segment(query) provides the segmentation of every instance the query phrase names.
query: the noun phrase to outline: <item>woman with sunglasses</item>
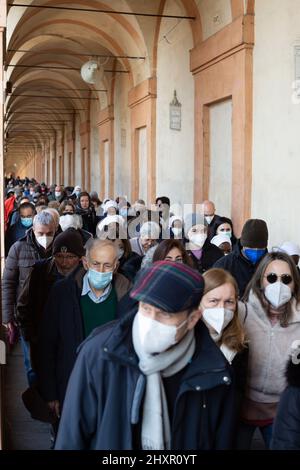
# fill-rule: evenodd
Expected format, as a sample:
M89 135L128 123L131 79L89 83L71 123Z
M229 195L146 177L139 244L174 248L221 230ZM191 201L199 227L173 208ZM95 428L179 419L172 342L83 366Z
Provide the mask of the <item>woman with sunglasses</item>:
M273 424L280 396L285 387L285 367L288 360L292 343L300 338L300 291L299 276L292 258L282 252L273 252L267 254L262 260L248 286L243 299L239 306L239 310L249 343L249 362L246 392L242 407L242 423L238 435L238 448L249 450L254 432L258 426L262 434L266 447L269 448L271 439Z

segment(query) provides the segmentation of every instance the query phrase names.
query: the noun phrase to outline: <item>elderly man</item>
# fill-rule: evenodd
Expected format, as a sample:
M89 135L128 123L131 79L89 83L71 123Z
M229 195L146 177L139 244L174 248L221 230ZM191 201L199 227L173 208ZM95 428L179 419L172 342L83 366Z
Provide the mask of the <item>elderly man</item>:
M107 240L91 239L86 243L86 255L83 259L84 267L80 266L70 275L65 279L56 283L50 292L42 320L38 344L39 357L38 364L38 382L41 394L58 416L64 399L67 383L75 361L77 346L97 327L117 318L118 303L129 290L131 285L129 280L117 272L118 264L118 256L116 245Z
M16 304L25 281L32 267L37 260L48 258L51 254L53 241L56 233L56 228L54 220L51 214L42 211L33 218L33 227L27 231L26 236L12 245L8 253L5 266L2 283L2 316L3 322L8 329L9 334L12 335L15 325L14 317ZM29 384L34 379L30 363L28 345L23 339L22 342L25 365Z
M29 273L19 297L17 305L17 320L22 332L23 337L29 342L32 364L35 370L36 358L36 349L39 327L45 304L49 294L50 289L55 283L71 273L79 264L81 258L85 253L82 238L79 232L74 229L70 228L56 237L53 244L52 251L52 257L41 261L36 262Z
M215 206L213 202L208 200L206 200L202 203L203 205L204 217L208 225L212 225L216 220L219 216L215 214L216 208L215 210Z
M138 308L119 322L97 330L82 346L69 383L62 417L56 443L56 449L132 450L189 450L227 449L231 446L234 421L234 396L230 366L221 352L211 339L204 323L199 321L201 314L199 307L204 285L201 275L190 267L179 263L160 261L140 272L130 296L140 302Z
M186 248L194 268L199 270L200 273L203 273L212 267L217 260L223 257L223 252L214 245L209 242L208 237L208 228L206 220L200 213L196 213L186 215L184 223L186 239L189 241L186 244Z
M141 227L140 232L140 236L130 239L130 242L132 251L136 253L141 256L144 256L149 249L157 243L160 235L160 229L159 225L155 222L150 221L144 223Z

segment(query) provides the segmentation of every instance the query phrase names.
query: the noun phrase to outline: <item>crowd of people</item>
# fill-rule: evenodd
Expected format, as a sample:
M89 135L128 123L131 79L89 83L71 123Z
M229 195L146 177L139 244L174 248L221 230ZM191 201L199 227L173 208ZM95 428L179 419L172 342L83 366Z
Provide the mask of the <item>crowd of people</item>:
M32 416L51 423L54 449L149 450L185 450L250 449L255 430L259 429L267 449L300 449L300 288L299 267L300 247L294 241L284 241L279 247L268 249L268 227L263 219L246 220L239 238L235 237L232 219L217 214L213 201L205 201L193 211L173 210L168 197L158 197L149 208L142 199L130 204L125 196L101 201L95 191L89 193L79 186L46 185L32 179L6 178L5 211L5 243L6 261L2 281L2 320L7 332L8 342L12 345L20 338L29 388L22 397Z

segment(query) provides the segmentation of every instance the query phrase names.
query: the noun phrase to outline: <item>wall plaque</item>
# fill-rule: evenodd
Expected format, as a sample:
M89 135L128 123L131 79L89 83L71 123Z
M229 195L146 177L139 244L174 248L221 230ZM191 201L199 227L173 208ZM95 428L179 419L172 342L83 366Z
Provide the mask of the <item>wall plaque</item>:
M170 129L179 130L181 130L181 103L178 101L177 96L176 90L174 90L174 96L172 101L170 104Z

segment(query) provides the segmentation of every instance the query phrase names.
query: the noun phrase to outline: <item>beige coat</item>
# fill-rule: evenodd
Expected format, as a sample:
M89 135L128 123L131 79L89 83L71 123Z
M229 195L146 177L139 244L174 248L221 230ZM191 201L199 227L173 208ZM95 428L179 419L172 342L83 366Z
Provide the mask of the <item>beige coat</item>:
M265 403L274 403L279 401L279 398L286 385L284 373L289 354L292 344L295 340L300 340L300 308L297 309L295 300L292 300L292 315L286 328L281 327L277 322L273 327L267 316L265 311L256 295L251 292L247 304L247 309L244 303L239 302L239 311L241 320L244 325L249 342L249 355L248 376L246 396L253 401Z

